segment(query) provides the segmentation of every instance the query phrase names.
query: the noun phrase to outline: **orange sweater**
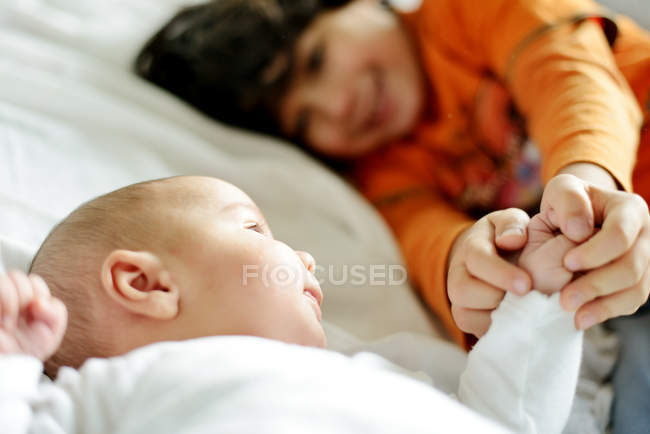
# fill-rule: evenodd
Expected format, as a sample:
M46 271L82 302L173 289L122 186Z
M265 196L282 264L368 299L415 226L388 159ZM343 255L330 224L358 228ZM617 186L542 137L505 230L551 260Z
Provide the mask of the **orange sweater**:
M377 206L392 228L399 242L413 282L456 342L465 347L469 346L468 337L454 324L446 291L447 257L455 238L473 222L473 218L493 210L511 207L533 210L539 205L543 184L565 166L575 162L591 162L606 168L626 190L630 190L642 119L639 101L646 97L650 84L650 36L622 17L617 18L619 32L614 55L610 46L618 29L612 21L597 18L602 12L596 4L589 0L424 0L418 11L401 17L419 48L422 64L429 81L429 107L423 120L407 140L384 147L360 161L355 169L353 178L362 193Z

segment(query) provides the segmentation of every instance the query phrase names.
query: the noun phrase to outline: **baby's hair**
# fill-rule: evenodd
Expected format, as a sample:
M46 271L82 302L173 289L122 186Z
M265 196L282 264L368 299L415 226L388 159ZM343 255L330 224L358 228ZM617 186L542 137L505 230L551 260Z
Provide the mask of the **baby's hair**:
M176 95L211 117L231 125L278 136L282 135L277 124L276 106L291 82L294 45L301 34L319 13L345 5L351 0L215 0L181 10L148 42L136 59L135 70L139 75Z
M54 376L60 366L79 367L88 357L104 357L110 350L110 331L98 318L102 311L101 277L100 272L103 261L113 248L138 250L156 248L152 244L162 245L167 242L160 238L162 219L156 201L156 186L161 180L131 185L92 200L80 206L54 228L47 237L33 259L30 271L44 278L53 295L61 299L68 309L68 327L62 343L56 354L45 363L46 374Z

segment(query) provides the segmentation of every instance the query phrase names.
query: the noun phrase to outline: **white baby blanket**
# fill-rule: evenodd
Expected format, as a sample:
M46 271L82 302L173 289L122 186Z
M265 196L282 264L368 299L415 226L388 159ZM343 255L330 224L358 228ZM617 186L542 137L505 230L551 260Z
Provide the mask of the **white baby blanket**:
M90 360L78 371L63 367L55 383L38 381L42 365L35 359L24 356L0 356L0 418L12 434L31 432L43 433L105 432L136 433L146 432L313 433L356 433L494 432L501 431L432 387L416 384L406 377L386 373L392 371L426 381L439 376L436 360L449 351L431 339L420 341L423 346L433 345L429 360L421 360L420 373L412 373L376 355L358 352L350 359L332 352L288 345L252 337L214 337L183 342L150 345L119 358ZM566 422L574 393L580 360L582 334L574 329L571 315L561 310L558 294L550 297L533 292L523 297L508 295L494 314L492 327L470 354L458 389L460 401L503 426L521 434L559 434Z

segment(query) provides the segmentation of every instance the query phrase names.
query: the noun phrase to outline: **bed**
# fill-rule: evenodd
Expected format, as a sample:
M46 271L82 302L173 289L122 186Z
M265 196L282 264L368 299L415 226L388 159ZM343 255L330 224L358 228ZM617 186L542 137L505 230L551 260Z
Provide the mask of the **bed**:
M380 217L349 185L300 150L277 141L225 127L205 117L182 102L134 76L130 64L144 41L180 7L197 0L4 0L0 5L0 192L0 267L26 269L32 256L53 225L83 201L133 182L184 174L216 176L238 185L256 201L269 221L275 236L297 249L310 251L324 268L340 274L343 265L402 264L396 244ZM434 382L444 391L453 391L466 356L448 342L438 322L427 313L406 282L390 285L367 284L350 286L325 282L323 308L328 337L333 348L348 353L361 348L375 350L415 370L425 363L436 365ZM420 350L422 339L435 342L430 352ZM436 348L444 348L447 356L435 359ZM592 411L588 401L585 414Z
M264 212L276 236L295 248L310 251L325 268L351 264L401 264L401 259L387 228L370 207L341 180L296 149L282 143L229 129L205 118L181 102L134 76L130 69L134 55L154 29L167 19L180 0L83 2L59 0L14 0L2 3L3 19L0 41L0 88L1 153L2 157L0 226L3 239L18 246L29 257L55 223L87 199L133 182L181 174L196 174L220 177L235 184L251 195ZM405 329L435 336L439 332L404 283L393 286L358 285L351 289L327 284L324 310L329 320L363 338L374 338Z

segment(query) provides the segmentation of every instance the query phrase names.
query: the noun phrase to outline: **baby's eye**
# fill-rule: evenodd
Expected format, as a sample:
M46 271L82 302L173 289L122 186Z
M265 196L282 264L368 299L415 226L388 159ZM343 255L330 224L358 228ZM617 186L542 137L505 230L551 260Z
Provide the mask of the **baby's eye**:
M246 229L254 231L259 233L263 235L267 235L266 234L263 227L260 225L256 223L251 223L246 226Z

